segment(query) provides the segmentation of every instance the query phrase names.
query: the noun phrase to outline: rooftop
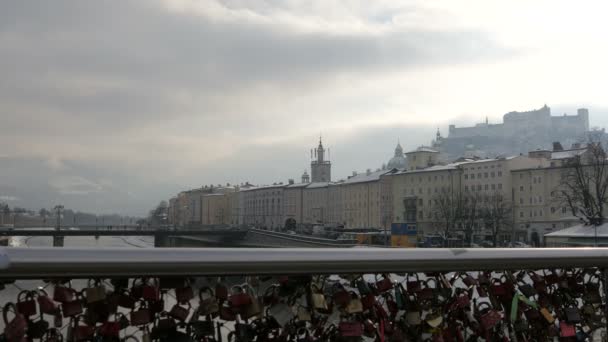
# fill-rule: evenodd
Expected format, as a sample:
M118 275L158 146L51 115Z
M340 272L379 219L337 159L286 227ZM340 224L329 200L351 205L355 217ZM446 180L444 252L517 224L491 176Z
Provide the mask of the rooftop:
M362 182L378 181L382 175L389 173L392 170L381 170L379 171L371 172L368 174L365 172L352 176L344 181L343 184L364 183Z
M562 230L546 234L545 233L545 237L583 237L594 238L596 235L596 227L589 225L580 224ZM608 223L604 223L603 225L597 226L597 237L608 237Z

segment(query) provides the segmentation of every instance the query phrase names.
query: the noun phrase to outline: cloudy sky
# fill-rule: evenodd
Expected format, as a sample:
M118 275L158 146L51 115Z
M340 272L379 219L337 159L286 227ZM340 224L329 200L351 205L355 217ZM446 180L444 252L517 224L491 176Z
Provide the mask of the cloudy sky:
M298 178L309 162L309 152L321 132L331 151L335 179L355 171L378 167L391 156L398 138L406 149L429 142L438 127L445 133L448 123L468 125L486 118L497 123L507 111L534 109L547 103L555 114L572 113L581 105L590 108L592 126L608 126L606 90L608 50L605 2L449 0L344 0L229 0L51 1L9 0L0 4L0 201L33 208L50 207L58 203L81 210L110 213L141 214L178 191L205 184L248 181L263 184Z

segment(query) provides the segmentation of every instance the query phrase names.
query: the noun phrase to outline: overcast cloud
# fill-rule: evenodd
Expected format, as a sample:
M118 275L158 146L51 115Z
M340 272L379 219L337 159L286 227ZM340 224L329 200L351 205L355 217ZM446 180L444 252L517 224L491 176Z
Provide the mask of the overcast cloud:
M603 2L513 1L503 5L489 1L341 1L217 0L41 1L13 0L0 3L0 181L0 201L35 208L62 203L78 210L140 214L178 191L203 184L234 182L271 183L299 177L308 164L310 149L317 141L320 131L331 150L335 179L347 176L351 171L378 167L390 157L398 138L406 149L428 143L438 127L445 133L448 123L471 124L487 117L497 122L506 111L535 109L546 103L557 113L584 105L591 110L592 125L606 125L604 86L608 73L604 65L607 55Z

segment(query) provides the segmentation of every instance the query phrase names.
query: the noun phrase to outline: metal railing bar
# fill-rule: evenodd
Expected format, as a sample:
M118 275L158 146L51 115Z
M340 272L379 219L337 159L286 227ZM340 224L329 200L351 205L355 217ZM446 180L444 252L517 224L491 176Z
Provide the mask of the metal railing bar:
M64 277L78 278L126 276L178 276L257 275L376 273L494 270L537 269L575 267L608 267L608 248L478 249L395 249L373 248L164 248L102 248L9 248L0 248L0 278L13 279Z

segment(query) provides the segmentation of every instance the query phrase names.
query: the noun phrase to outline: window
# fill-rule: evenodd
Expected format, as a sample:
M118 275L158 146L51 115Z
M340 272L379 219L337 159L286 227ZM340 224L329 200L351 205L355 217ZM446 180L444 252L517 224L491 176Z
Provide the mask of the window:
M520 197L520 204L523 204L524 202L523 198Z
M520 211L520 218L523 218L524 216L524 212L522 211Z
M555 208L553 207L550 208L551 212L551 213L555 213Z
M492 184L491 187L492 190L495 190L496 189L496 185L494 184Z
M481 185L477 185L477 191L481 191L482 188Z
M465 174L464 177L465 180L469 179L468 178L468 174Z
M502 171L498 171L497 173L498 177L501 177L502 175Z
M562 213L565 214L567 213L567 208L565 207L562 208Z
M522 186L520 186L520 192L523 192L524 191L524 187Z
M524 174L520 173L520 179L523 179L523 175ZM499 173L500 175L500 170Z
M488 178L488 174L486 171L484 174L484 178Z
M498 185L498 189L502 189L502 183L499 183Z
M478 173L477 176L478 179L481 179L482 178L482 174L480 173Z
M469 190L469 188L466 184L464 188L465 192L468 192Z
M490 174L490 175L493 179L495 176L495 172L492 171Z
M471 179L475 179L475 174L471 174Z
M485 183L484 190L489 190L489 186L490 185L486 184Z
M422 199L418 199L418 205L423 206L423 202Z

